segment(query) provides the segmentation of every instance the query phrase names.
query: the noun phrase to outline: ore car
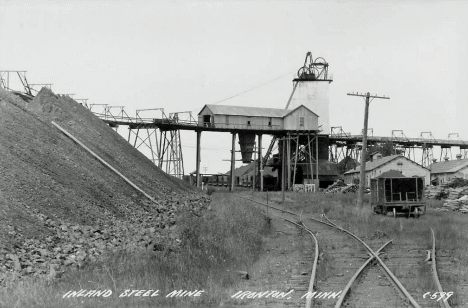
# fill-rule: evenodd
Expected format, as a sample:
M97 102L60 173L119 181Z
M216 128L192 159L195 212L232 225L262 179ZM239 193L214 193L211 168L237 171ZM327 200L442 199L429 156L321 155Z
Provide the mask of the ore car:
M424 197L424 193L425 185L423 177L392 177L390 178L382 177L371 180L371 204L375 212L387 215L388 212L392 213L394 217L401 213L402 213L408 217L410 216L419 217L420 214L425 214L426 210L426 205Z

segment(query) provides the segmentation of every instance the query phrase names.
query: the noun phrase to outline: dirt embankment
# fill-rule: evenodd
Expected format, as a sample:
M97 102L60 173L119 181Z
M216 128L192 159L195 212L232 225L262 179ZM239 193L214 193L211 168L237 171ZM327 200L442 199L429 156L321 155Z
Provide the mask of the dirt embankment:
M107 249L115 249L126 246L142 247L176 230L174 217L182 209L199 210L208 200L180 180L167 175L101 120L71 98L58 96L44 87L32 101L25 101L11 93L0 89L0 282L7 276L41 275L45 274L52 277L64 270L67 266L77 266L97 258ZM153 203L52 125L52 121L56 122L143 190L155 198L159 204Z

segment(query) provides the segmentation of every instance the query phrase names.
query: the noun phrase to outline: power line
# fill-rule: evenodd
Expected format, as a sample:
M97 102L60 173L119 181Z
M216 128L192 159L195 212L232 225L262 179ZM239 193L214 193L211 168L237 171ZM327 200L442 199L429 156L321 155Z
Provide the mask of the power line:
M273 82L274 81L275 81L282 78L295 72L295 70L293 71L291 71L285 74L275 78L271 80L258 85L251 88L242 92L229 97L215 102L211 104L218 104L220 103L236 97L251 91L256 89ZM194 111L195 111L199 109L198 107L197 109L191 110Z
M244 91L240 93L227 98L216 102L212 104L217 104L233 98L241 95L251 91L260 87L264 85L268 84L281 78L291 74L296 71L292 71L285 74L267 82L261 84L249 89Z
M368 115L369 105L371 101L375 98L384 99L389 99L389 97L384 96L372 95L368 92L365 94L361 93L361 94L357 93L349 93L346 95L353 96L358 96L366 98L365 104L364 123L362 146L361 158L360 173L359 189L357 205L362 208L363 204L363 200L365 181L366 163L367 141L368 119Z

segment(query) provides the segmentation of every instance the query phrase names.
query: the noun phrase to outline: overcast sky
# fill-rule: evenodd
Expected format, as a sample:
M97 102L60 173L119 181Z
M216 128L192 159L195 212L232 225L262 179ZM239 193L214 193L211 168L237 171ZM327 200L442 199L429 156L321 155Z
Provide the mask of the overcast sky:
M342 126L344 131L359 134L363 126L364 99L345 95L356 91L389 96L390 100L373 100L370 109L369 125L375 136L391 136L391 130L403 130L407 137L419 137L421 132L431 131L436 138L446 139L449 133L459 133L462 139L468 140L468 20L466 16L468 5L466 1L231 1L224 2L136 1L0 1L0 70L28 70L27 76L30 83L53 83L52 90L57 93L73 93L75 98L88 98L90 103L102 103L126 106L127 113L133 117L137 108L164 108L166 113L191 110L196 114L205 104L212 104L251 89L255 89L220 104L281 108L285 107L293 86L292 82L308 51L327 60L334 81L330 85L330 126ZM230 157L230 134L202 133L202 165L211 173L229 170L229 163L221 161ZM195 170L195 133L189 132L182 135L185 173Z

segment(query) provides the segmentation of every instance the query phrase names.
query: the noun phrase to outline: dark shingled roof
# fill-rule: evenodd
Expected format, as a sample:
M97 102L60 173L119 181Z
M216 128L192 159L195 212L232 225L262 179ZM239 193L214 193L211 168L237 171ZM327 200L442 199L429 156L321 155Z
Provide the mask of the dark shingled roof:
M319 170L318 172L319 176L323 176L327 175L334 176L338 175L338 166L337 164L324 159L319 159L318 163ZM316 164L313 164L313 170L315 174L316 172Z
M400 171L391 169L392 170L387 171L383 173L377 177L375 178L400 178L405 177Z

